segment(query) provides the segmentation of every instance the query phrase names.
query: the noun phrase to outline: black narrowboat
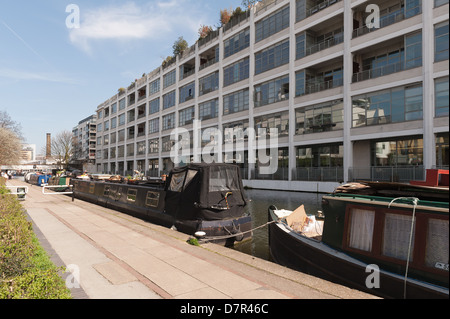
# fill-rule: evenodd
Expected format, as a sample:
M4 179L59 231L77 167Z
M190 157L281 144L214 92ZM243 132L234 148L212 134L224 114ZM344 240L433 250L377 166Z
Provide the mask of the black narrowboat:
M172 170L165 182L157 183L120 183L74 179L73 184L74 197L83 200L109 208L114 209L165 227L173 227L178 231L191 235L203 233L202 239L232 247L235 241L241 241L251 237L251 218L245 211L246 201L239 169L236 165L222 164L190 164L190 165Z

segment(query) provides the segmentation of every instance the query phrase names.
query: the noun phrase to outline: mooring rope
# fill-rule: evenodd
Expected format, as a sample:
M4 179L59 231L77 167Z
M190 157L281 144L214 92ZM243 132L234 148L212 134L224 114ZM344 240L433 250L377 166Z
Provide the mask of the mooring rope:
M409 268L411 249L413 236L415 221L416 208L418 204L419 200L418 198L410 197L399 197L401 198L396 198L392 200L388 206L389 209L391 205L394 201L401 200L409 200L413 202L414 206L412 218L410 234L408 251L406 267L404 281L404 299L406 299L406 293L407 279Z
M267 226L273 223L275 223L279 221L277 220L273 220L275 221L271 221L252 229L247 231L241 232L234 234L222 236L213 236L203 237L199 239L199 242L205 243L206 242L214 240L221 240L235 237L246 234L247 233L252 232L259 229Z

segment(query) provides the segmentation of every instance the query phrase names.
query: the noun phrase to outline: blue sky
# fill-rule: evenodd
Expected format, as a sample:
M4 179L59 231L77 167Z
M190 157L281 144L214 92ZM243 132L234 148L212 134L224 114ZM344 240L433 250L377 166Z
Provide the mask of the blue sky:
M0 110L8 112L11 118L22 125L22 131L27 143L36 144L38 153L44 148L47 133L54 135L65 130L71 131L78 122L94 113L98 105L113 96L120 87L125 87L144 73L149 73L160 65L164 58L172 54L172 44L182 35L192 46L198 37L200 25L218 26L220 9L241 7L241 0L154 0L150 1L78 0L17 0L4 2L0 14ZM66 27L66 20L70 13L66 12L66 7L71 4L77 5L80 11L80 29Z

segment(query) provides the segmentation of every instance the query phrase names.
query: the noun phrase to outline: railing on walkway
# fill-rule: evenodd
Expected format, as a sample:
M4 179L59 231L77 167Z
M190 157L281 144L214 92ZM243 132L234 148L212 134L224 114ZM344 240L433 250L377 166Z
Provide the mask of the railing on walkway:
M388 167L375 167L353 168L349 168L349 181L375 181L392 182L396 182L409 183L410 181L425 180L425 170L424 166L411 166L405 167L399 166L397 167L392 166Z
M73 193L73 185L56 185L50 186L47 184L43 184L42 187L42 194L45 195L72 195ZM60 191L48 193L45 192L45 189L65 189L63 190L71 189L71 191Z
M295 181L313 181L334 182L343 182L343 167L298 167L293 169L292 179Z
M26 196L28 192L28 187L26 186L6 186L7 189L10 190L10 195L16 195L19 201L22 201L26 199Z

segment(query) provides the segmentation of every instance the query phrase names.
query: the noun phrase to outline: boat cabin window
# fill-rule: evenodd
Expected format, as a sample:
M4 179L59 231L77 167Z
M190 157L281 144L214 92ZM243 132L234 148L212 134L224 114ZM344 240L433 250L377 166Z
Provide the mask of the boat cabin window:
M146 201L146 205L152 207L158 207L159 203L160 195L161 194L157 192L153 192L149 191L148 193L147 191Z
M375 211L353 208L351 211L350 232L349 247L356 249L365 251L369 252L372 250L373 240L373 236L375 217Z
M95 189L95 184L94 183L90 183L89 189L89 193L93 194Z
M137 194L137 190L135 189L129 189L127 193L127 201L134 202L136 201Z
M104 196L109 196L110 192L110 186L106 186L104 190Z
M406 261L408 256L412 218L411 216L402 215L398 214L386 214L385 217L383 243L382 250L382 254L386 256ZM411 253L413 252L414 248L414 229L411 249ZM411 256L410 260L413 261L413 256Z
M194 170L188 170L187 172L183 172L175 174L173 174L171 180L169 188L169 191L178 192L182 192L183 190L183 184L185 189L187 187L198 172Z
M212 167L210 171L209 190L211 192L217 192L230 191L239 190L238 180L236 170L231 168L217 167Z
M425 259L425 265L428 267L436 268L449 271L449 220L429 219L428 223L427 236L426 254Z

